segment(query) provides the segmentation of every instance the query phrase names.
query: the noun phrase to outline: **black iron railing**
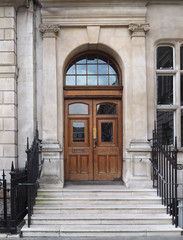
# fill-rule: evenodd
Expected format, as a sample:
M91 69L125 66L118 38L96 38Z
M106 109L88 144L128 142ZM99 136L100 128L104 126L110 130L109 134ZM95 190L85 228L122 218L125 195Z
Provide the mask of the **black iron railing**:
M21 169L15 168L13 163L12 163L10 175L10 182L8 185L6 178L4 170L3 169L2 179L0 179L0 191L2 199L0 207L0 233L9 233L13 234L19 232L19 231L24 223L24 218L28 213L28 225L30 228L31 220L31 216L33 212L33 207L35 203L35 199L37 194L37 190L39 186L39 182L43 165L43 159L40 164L39 158L40 148L40 143L37 126L36 129L36 133L32 144L29 149L29 139L27 139L27 151L26 149L27 156L27 160L25 168Z
M23 185L20 186L19 183L23 184L27 182L27 170L25 169L16 169L14 168L14 164L12 163L10 175L10 184L7 184L7 182L4 170L3 169L2 179L0 179L1 185L1 189L3 197L2 200L3 198L1 209L2 207L0 222L0 232L5 233L5 232L14 233L12 234L17 233L24 223L24 218L27 213L27 188Z
M41 160L41 164L39 164L39 156L40 148L39 143L40 145L41 140L39 140L39 135L37 127L36 129L36 133L32 144L30 148L29 147L29 140L27 137L27 151L26 149L27 157L27 168L28 180L27 184L28 192L28 227L30 227L31 223L31 218L33 211L33 206L35 205L35 201L37 194L37 190L39 186L39 183L42 169L44 161L44 160L45 159Z
M183 165L177 163L177 156L178 152L177 143L177 138L175 137L174 143L174 147L164 143L162 144L158 135L155 123L155 128L153 131L153 136L151 140L152 144L152 159L150 159L153 167L153 187L157 188L157 195L161 197L163 206L165 204L167 210L167 214L170 214L172 217L172 224L177 227L180 224L178 223L179 217L178 203L183 197L179 194L178 196L178 189L182 184L178 179L178 170L183 170Z

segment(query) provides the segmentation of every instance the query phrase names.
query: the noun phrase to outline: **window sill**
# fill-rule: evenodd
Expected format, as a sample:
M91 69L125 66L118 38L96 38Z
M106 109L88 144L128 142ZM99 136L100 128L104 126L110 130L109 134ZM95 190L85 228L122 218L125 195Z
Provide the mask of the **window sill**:
M157 72L155 73L160 74L171 74L175 75L178 71L178 70L171 69L163 70L164 69L160 70L159 69L155 71Z
M177 110L179 106L177 105L157 105L156 108L158 110Z

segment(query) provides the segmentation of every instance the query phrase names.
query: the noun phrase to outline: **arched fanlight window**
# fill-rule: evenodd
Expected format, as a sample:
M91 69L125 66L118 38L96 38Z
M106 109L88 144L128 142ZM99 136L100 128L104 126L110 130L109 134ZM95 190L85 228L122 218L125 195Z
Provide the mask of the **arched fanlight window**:
M108 86L119 85L119 74L117 68L115 64L109 57L94 53L88 53L90 54L85 54L75 59L68 67L66 72L65 81L65 85L68 86L98 86L96 85L103 86Z

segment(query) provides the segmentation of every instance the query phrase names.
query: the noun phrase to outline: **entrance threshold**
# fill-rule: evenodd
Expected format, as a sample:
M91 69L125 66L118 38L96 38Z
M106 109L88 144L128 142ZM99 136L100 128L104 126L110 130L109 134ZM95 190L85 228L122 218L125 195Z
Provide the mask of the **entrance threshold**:
M118 185L123 186L125 185L123 181L122 180L120 181L65 181L65 186L78 185Z

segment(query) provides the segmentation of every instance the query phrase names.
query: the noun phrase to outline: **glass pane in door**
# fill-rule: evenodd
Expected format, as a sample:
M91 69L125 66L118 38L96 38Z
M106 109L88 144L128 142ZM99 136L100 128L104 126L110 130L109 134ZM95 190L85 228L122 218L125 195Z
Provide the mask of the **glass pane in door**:
M101 123L101 142L113 142L113 123L111 122L103 122L105 123Z
M81 122L73 122L73 142L85 142L85 123Z

